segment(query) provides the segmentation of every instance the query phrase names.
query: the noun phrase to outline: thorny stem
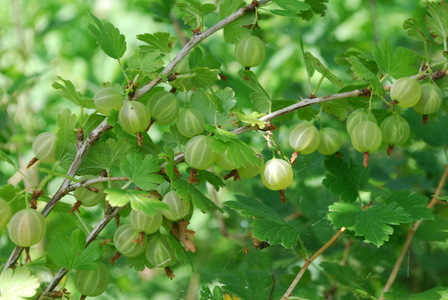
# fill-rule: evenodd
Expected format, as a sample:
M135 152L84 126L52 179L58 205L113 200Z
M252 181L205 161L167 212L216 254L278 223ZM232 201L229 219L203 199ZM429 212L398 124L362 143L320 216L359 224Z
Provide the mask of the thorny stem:
M320 256L320 255L337 241L337 240L343 233L346 229L347 228L343 227L323 246L310 258L305 260L305 264L304 264L296 277L285 293L282 298L282 300L288 300L289 295L291 294L298 283L304 274L307 269L316 258Z
M384 300L384 293L389 291L396 278L402 262L405 256L410 245L412 239L416 231L424 220L421 219L414 224L412 228L409 232L404 243L403 247L397 260L387 282L383 290L380 300ZM441 192L446 181L448 176L448 165L447 165L441 179L440 180L434 196L426 207L431 208L440 201L436 197L440 196Z

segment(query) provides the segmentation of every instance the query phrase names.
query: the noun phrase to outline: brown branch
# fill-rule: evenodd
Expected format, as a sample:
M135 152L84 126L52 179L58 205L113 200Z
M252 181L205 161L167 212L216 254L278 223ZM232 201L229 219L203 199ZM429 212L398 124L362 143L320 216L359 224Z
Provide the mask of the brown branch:
M409 232L407 236L402 249L398 258L390 275L381 295L380 300L384 300L384 293L389 291L396 278L402 262L409 247L412 239L416 231L424 220L421 219L414 224L412 228ZM440 180L434 196L426 207L431 208L440 201L436 198L440 195L448 176L448 165L447 165L441 179Z
M164 69L160 74L167 75L172 72L174 68L195 46L211 35L225 26L250 12L254 11L255 5L262 5L267 3L272 0L262 0L251 3L225 18L210 28L206 31L198 35L194 35L191 39L179 52L175 57ZM132 100L138 100L142 96L148 92L154 87L162 81L162 77L158 77L141 87L135 94L132 98Z
M298 274L283 296L281 300L287 300L290 294L291 294L298 283L307 269L316 258L318 257L326 250L337 241L337 240L343 233L346 229L345 227L342 227L330 240L313 255L310 259L306 259L305 263L302 267Z

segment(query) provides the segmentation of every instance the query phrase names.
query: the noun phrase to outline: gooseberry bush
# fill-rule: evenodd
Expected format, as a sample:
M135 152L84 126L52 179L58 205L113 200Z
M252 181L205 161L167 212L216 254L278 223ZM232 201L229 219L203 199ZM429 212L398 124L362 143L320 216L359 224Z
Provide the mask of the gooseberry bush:
M380 3L356 8L363 1L342 1L341 7L324 0L278 0L154 1L128 3L139 15L129 17L129 24L91 7L76 11L71 5L59 10L53 23L34 18L13 21L21 48L0 61L2 91L0 181L0 299L81 299L93 297L109 299L442 299L448 292L446 268L448 220L445 183L448 175L447 35L448 1L414 3L405 9L400 2L386 4L410 15L388 34L381 35L382 15L373 13ZM39 79L59 60L51 60L51 42L57 39L60 59L69 53L85 55L71 70L52 75L53 89L38 86ZM26 43L31 27L35 29L37 50ZM41 54L48 68L36 71L40 64L32 60ZM59 27L73 15L79 15L68 28ZM51 31L66 33L67 40L55 38ZM41 94L50 98L39 108ZM147 29L146 22L159 25ZM382 8L384 15L395 11Z

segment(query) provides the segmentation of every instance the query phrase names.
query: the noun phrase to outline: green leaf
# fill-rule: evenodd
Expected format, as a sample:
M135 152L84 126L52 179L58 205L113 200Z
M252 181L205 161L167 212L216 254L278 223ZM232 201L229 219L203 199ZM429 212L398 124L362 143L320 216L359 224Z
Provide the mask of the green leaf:
M248 165L257 165L261 166L261 162L258 158L253 149L243 142L238 139L236 135L223 129L218 128L213 130L215 134L211 137L212 141L211 145L213 150L217 153L222 153L227 151L227 159L233 163L236 168L246 167Z
M216 9L215 5L209 3L203 4L196 0L181 0L176 3L176 5L182 12L184 14L182 18L184 22L194 28L198 28L198 27L202 26L202 22L204 15L212 12Z
M439 116L434 120L432 120L426 124L427 125L422 124L422 116L418 114L413 110L406 110L405 117L408 122L410 126L412 131L415 135L417 140L422 140L429 145L436 147L444 146L448 145L448 130L446 130L448 123L448 116L444 115L443 116Z
M204 195L191 184L183 180L177 180L173 182L173 185L180 197L188 201L192 201L195 207L202 211L204 214L206 211L210 212L214 212L214 210L220 210L218 206L212 201Z
M142 45L139 47L142 54L149 52L160 52L166 54L172 53L171 52L177 43L177 39L169 33L165 32L158 32L153 34L149 34L149 33L137 35L137 39L147 44L148 45Z
M149 53L142 54L138 53L131 56L127 62L128 68L129 71L138 73L143 75L149 77L153 76L153 73L164 66L164 62L160 57L160 52L147 52Z
M254 91L250 96L252 102L254 106L259 112L264 113L269 112L269 108L271 104L272 100L268 94L261 85L253 72L249 70L240 70L239 73L240 77L244 79L244 83Z
M219 281L224 284L223 289L240 298L246 300L252 300L269 299L272 287L274 283L272 274L268 271L254 270L244 270L244 272L240 272L224 273L219 276Z
M286 248L293 248L298 241L299 233L298 229L294 226L286 222L272 209L266 205L252 198L237 195L237 201L229 201L225 202L225 205L233 209L241 212L241 214L250 218L255 218L251 221L251 225L253 228L253 236L260 240L269 240L270 245L281 243Z
M131 153L127 155L126 159L121 162L120 167L121 171L123 172L124 176L128 177L140 188L144 190L155 190L158 184L165 182L163 176L156 174L150 174L155 173L161 170L160 164L158 158L151 155L144 156L138 153Z
M395 203L399 206L403 208L405 212L410 214L412 221L417 221L421 219L426 220L433 220L434 216L429 208L427 208L428 200L425 196L417 194L412 194L408 191L400 191L396 192L392 192L386 200L387 204L391 203Z
M215 69L211 70L205 67L198 67L189 71L189 72L178 75L176 75L176 82L182 87L187 90L191 90L191 89L207 87L213 84L218 79L218 75L221 71Z
M318 14L323 17L327 8L326 4L325 3L329 1L327 0L305 0L306 4L310 5L311 9L304 11L301 12L301 17L305 20L310 21L314 14Z
M385 91L379 80L377 76L364 65L357 57L352 56L345 59L350 63L353 76L355 79L360 80L365 79L369 81L373 92L379 95L384 95Z
M170 234L168 236L168 241L170 244L173 250L174 248L174 253L178 261L185 263L191 263L186 251L185 250L181 245L179 242L178 238L176 238L170 231ZM191 266L193 267L192 263Z
M93 241L86 249L86 236L79 228L72 233L71 240L59 233L52 236L50 242L47 247L47 253L51 260L59 266L67 269L84 270L92 270L96 268L102 257L102 251L100 247L100 241Z
M37 290L40 286L38 278L35 276L30 274L30 272L27 267L16 267L15 269L11 269L11 268L4 270L4 272L0 274L0 299L5 300L23 300L36 296Z
M309 52L305 52L305 55L306 59L316 71L318 71L323 77L327 78L330 82L339 87L342 88L344 85L343 81L337 77L337 76L332 73L321 63L319 59L314 56Z
M411 50L401 47L397 48L395 55L393 53L391 48L388 43L384 39L378 43L378 45L372 49L372 54L380 69L385 73L382 75L389 74L395 78L399 78L412 75L415 71L415 67L409 66L415 62L416 58L415 54Z
M159 209L169 209L168 205L154 198L154 196L149 193L142 191L133 190L113 189L106 189L103 191L107 194L105 199L108 200L111 206L117 206L121 207L126 205L130 202L133 209L144 213L148 215L155 215Z
M17 170L17 166L16 165L3 150L0 150L0 160L3 161L7 162L9 164Z
M249 25L254 23L255 14L247 14L242 17L229 24L224 27L224 40L228 43L234 44L241 38L246 35L250 34L250 30L242 26ZM223 19L234 13L240 9L246 6L245 1L239 0L222 0L219 9L219 15L220 19Z
M302 16L300 15L302 11L306 11L311 9L311 6L308 4L300 1L282 0L275 0L274 3L275 3L282 8L281 10L277 9L271 10L271 13L276 14L282 16L294 18L299 18Z
M56 144L55 145L55 152L56 158L60 159L63 155L67 153L69 145L74 144L76 140L75 132L76 122L77 124L77 119L76 115L71 113L67 108L58 114L56 119L58 127Z
M77 92L73 84L70 80L65 80L60 77L56 77L63 82L63 85L55 81L53 82L52 87L55 89L60 90L60 95L74 103L76 105L82 107L91 108L95 109L95 106L92 100L82 96L79 92Z
M104 170L109 170L115 166L119 166L122 160L126 159L126 157L130 149L129 141L122 139L118 142L111 138L103 142L97 142L92 148L88 154L83 161L78 172L78 173L82 175L87 174L93 174L95 175L100 173Z
M352 268L348 266L344 266L337 263L327 262L321 262L319 265L323 268L325 272L329 274L335 280L339 283L343 285L357 289L364 289L359 282L363 282L359 279L362 278L357 274L355 272Z
M218 69L221 67L221 63L211 54L209 53L203 54L200 48L196 47L190 53L188 59L188 63L190 68L193 69L197 67L205 67L211 69Z
M362 167L362 166L354 164L351 160L348 166L343 159L336 156L328 156L324 163L325 167L329 173L323 181L324 186L330 190L334 194L340 196L343 201L354 202L358 197L360 190L367 185L370 177L368 169Z
M120 59L124 54L126 50L126 45L125 36L112 24L108 22L102 22L95 16L89 12L88 13L95 23L96 26L89 24L88 28L91 33L96 39L98 44L105 53L112 58L116 59Z
M332 102L325 102L321 104L324 111L326 113L330 115L335 115L339 120L343 121L348 118L348 113L349 111L353 111L353 107L349 104L347 100L343 99L340 99L340 100Z
M236 113L238 120L244 123L248 123L251 126L258 126L258 128L263 129L265 128L267 122L265 121L260 121L259 119L265 115L267 114L257 112L256 110L249 115L245 115L244 113Z
M412 300L439 300L448 299L448 287L441 287L439 286L417 294L411 295L409 299ZM391 298L386 298L389 299L393 299Z
M217 91L212 94L209 90L203 89L198 89L191 97L190 103L192 106L194 108L201 112L204 117L206 124L215 124L215 117L216 119L216 124L227 124L229 120L229 110L235 105L234 92L231 88L226 88L221 91ZM218 114L215 112L219 111Z
M201 170L197 175L197 179L199 179L199 182L203 182L206 181L212 185L213 185L217 192L221 187L225 187L226 185L221 177L218 176L213 173L210 172L205 170Z
M403 24L403 29L405 29L406 30L408 35L414 38L430 45L431 45L431 43L423 28L420 24L418 20L415 18L411 18L406 20L405 20Z
M434 39L435 43L445 43L448 37L448 4L446 1L432 2L426 2L426 7L429 14L425 16L425 20L427 27Z
M185 145L188 141L189 139L181 135L178 130L176 125L174 124L170 126L170 131L168 132L163 132L162 139L164 142L166 147L173 149L177 148L180 145Z
M390 203L386 205L380 204L373 205L364 210L356 205L345 203L336 203L329 207L330 212L328 216L333 223L335 227L340 228L345 227L349 230L354 230L357 235L364 236L366 242L370 242L379 247L389 240L389 235L393 234L393 229L390 225L397 225L401 223L408 223L412 221L411 215L405 212L402 207L398 207L395 203Z

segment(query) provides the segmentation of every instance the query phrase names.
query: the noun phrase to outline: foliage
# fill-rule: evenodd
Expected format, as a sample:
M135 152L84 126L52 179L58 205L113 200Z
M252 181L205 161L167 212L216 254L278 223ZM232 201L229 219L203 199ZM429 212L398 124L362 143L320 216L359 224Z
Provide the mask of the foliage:
M88 0L70 4L54 0L43 3L10 1L1 13L0 59L0 196L14 213L31 206L46 217L47 231L43 241L29 250L14 246L5 227L0 232L0 299L33 299L39 295L79 299L72 270L96 270L104 262L112 275L108 289L98 298L207 299L440 299L446 297L447 239L448 220L445 183L448 172L448 105L445 98L448 93L448 2L444 0L426 2L374 1L275 0L244 1L240 0L114 1L109 8L93 6ZM135 118L131 108L127 113L129 126L125 126L118 110L111 110L108 116L97 112L92 98L103 87L113 88L124 101L138 101L145 109L150 98L161 90L173 93L183 109L193 108L201 114L206 124L198 130L210 140L211 155L223 155L235 169L229 172L215 164L206 170L196 170L185 163L183 153L190 138L175 122L163 125ZM135 257L119 258L112 240L119 224L128 224L131 209L151 217L171 208L160 199L172 190L192 208L184 218L174 222L165 217L159 231L148 235L142 232L134 242L145 246L147 240L164 236L163 246ZM394 148L383 142L378 151L358 153L350 141L360 130L346 131L346 119L358 108L378 122L404 119L410 124L411 138ZM427 117L395 104L389 93L394 83L403 76L439 86L444 98L441 108ZM335 154L326 156L316 151L294 152L289 145L291 129L305 121L319 128L334 128L343 138L342 146ZM260 180L273 173L240 179L238 168L259 168L274 157L293 167L294 180L285 190L271 191ZM258 67L244 68L235 61L234 44L251 34L266 45L266 56ZM34 138L44 131L56 134L54 165L34 160L31 148ZM84 208L74 192L81 187L104 197L97 207ZM177 262L161 269L149 263L174 254ZM132 134L124 130L137 124L145 130ZM369 141L369 134L358 138Z

